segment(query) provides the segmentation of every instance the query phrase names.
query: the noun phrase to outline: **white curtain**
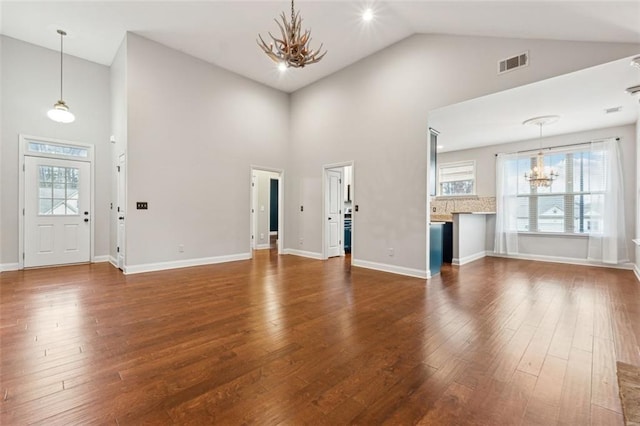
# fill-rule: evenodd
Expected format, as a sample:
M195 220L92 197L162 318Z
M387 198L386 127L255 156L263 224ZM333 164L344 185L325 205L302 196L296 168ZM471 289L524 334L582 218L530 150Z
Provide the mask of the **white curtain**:
M621 160L618 147L618 142L614 139L591 143L591 161L589 177L592 194L590 210L593 218L601 214L600 229L592 229L589 234L588 249L588 259L609 264L618 264L628 261L625 229L624 204L624 196ZM602 191L601 195L594 195L595 191Z
M518 153L512 154L498 154L496 158L496 214L495 239L494 252L501 254L518 254L517 214L518 205L517 194L517 173L509 173L510 168L517 168L517 163Z

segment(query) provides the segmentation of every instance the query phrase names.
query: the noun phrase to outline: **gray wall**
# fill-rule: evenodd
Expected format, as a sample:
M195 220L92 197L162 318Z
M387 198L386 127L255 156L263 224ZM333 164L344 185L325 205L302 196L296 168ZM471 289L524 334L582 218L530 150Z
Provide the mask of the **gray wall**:
M250 253L250 202L251 164L259 164L266 167L285 169L287 156L289 117L288 95L131 33L127 37L127 112L128 134L127 242L126 261L128 267L147 264ZM136 201L148 201L149 210L134 210ZM184 245L184 253L177 252L179 244Z
M95 223L94 255L104 256L109 253L110 154L109 139L110 108L109 67L66 55L64 63L64 99L76 117L75 122L68 124L55 123L46 116L47 112L59 98L59 52L43 48L1 35L2 98L0 155L1 207L0 220L2 255L0 264L17 264L19 260L18 245L18 161L19 151L18 142L19 134L86 143L95 145L95 210L92 215Z
M639 46L628 44L591 43L433 35L415 35L291 95L291 153L293 160L287 173L285 247L321 253L322 207L322 165L355 159L356 201L361 210L354 214L354 259L426 274L427 174L427 114L433 109L621 58L637 52ZM530 66L518 72L496 75L496 60L529 49L532 60ZM396 249L393 257L388 256L388 248ZM299 205L304 205L304 212L300 212Z
M601 129L564 135L542 138L542 145L546 147L585 142L608 137L621 137L619 144L622 157L623 175L625 190L625 219L628 238L627 245L630 259L632 263L636 257L636 251L632 241L632 236L636 234L635 206L636 202L636 172L637 168L636 157L636 126L632 125ZM493 145L479 148L440 153L437 160L442 163L476 159L477 196L495 196L496 192L495 171L495 154L514 152L537 148L540 144L540 139L535 139L505 144ZM577 259L586 259L587 253L587 238L578 236L523 235L519 236L520 253L533 255ZM487 231L487 250L493 251L494 246L495 218L489 216Z

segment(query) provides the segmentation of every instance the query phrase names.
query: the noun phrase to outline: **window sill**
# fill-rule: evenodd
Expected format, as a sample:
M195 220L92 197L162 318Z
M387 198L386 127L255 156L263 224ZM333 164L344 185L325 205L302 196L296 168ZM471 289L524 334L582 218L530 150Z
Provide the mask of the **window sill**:
M579 239L584 238L588 238L590 234L572 233L568 233L546 232L537 232L521 231L517 231L518 235L534 236L549 237L577 238Z
M465 199L471 200L475 200L479 199L479 195L470 194L466 194L464 195L444 195L446 196L439 195L435 196L436 201L437 200L467 200Z

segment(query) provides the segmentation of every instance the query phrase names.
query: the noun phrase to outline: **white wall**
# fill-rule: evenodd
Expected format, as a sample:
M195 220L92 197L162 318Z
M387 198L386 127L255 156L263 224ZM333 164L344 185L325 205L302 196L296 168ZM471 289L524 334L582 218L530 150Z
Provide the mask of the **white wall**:
M286 186L286 247L321 253L322 205L322 165L352 160L357 164L357 193L354 203L360 210L354 214L355 259L411 273L426 274L427 218L427 114L433 109L628 56L636 52L639 46L628 44L591 43L433 35L416 35L402 41L312 85L293 93L291 97L291 161ZM530 51L531 65L520 71L496 76L496 60L526 50ZM393 257L388 257L388 248L396 249Z
M636 123L636 166L635 170L636 174L636 229L635 236L636 234L636 239L640 240L640 117ZM635 250L635 265L636 275L640 281L640 245L636 245Z
M623 169L626 231L629 237L627 243L630 260L633 262L636 257L636 250L632 242L632 236L636 234L635 208L636 200L636 124L625 126L608 128L557 136L542 138L542 145L547 147L586 142L593 140L610 137L620 137L619 147L621 152ZM540 139L529 140L505 144L493 145L479 148L448 152L438 153L438 162L449 162L476 159L477 196L495 196L495 154L514 152L537 148L540 144ZM519 240L519 252L524 254L576 259L587 259L587 238L583 237L527 235L520 235ZM487 237L487 250L493 251L494 244L495 218L488 216Z
M251 165L256 164L284 170L287 162L289 100L287 95L134 34L127 34L127 120L128 124L127 243L126 258L127 270L143 269L149 264L201 260L205 262L218 256L250 256L250 231ZM148 201L148 210L135 210L136 201ZM184 245L184 253L178 252L178 245Z
M103 256L109 253L110 160L109 131L110 104L109 95L109 68L104 66L74 57L65 55L64 66L64 99L76 117L75 123L67 124L54 123L45 114L59 98L59 52L43 48L1 35L2 42L1 63L2 108L0 142L1 156L1 207L0 222L2 245L0 264L15 264L19 261L18 244L18 140L19 134L87 143L95 146L95 210L92 217L95 222L94 255Z

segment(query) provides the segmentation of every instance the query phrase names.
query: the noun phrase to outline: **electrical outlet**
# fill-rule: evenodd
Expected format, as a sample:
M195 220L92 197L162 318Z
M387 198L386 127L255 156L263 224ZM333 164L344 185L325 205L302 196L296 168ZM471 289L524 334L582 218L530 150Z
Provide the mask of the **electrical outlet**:
M432 207L432 212L436 213L434 212L436 212L436 207Z
M394 255L394 248L388 248L388 256L393 257Z
M144 210L148 209L148 202L136 202L136 209L140 209Z
M185 245L181 244L179 245L178 246L178 252L183 253L184 251L184 246Z

